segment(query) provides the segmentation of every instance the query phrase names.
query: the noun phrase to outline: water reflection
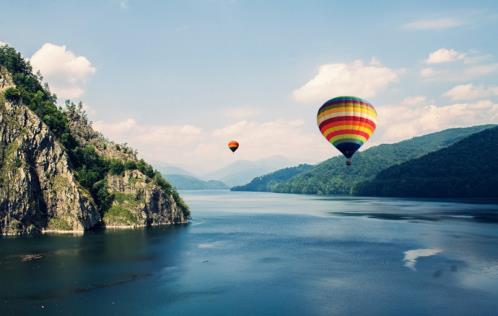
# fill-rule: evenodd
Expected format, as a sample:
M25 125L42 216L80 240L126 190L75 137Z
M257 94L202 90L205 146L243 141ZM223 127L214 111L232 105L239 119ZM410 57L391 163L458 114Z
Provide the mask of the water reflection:
M442 250L440 249L432 249L428 248L430 249L416 249L405 251L403 260L406 267L414 271L416 271L416 264L418 259L420 258L433 256L442 252Z
M194 213L193 224L184 226L90 233L82 237L66 236L46 236L0 239L0 315L38 314L43 307L43 313L81 315L96 314L187 315L335 315L352 314L356 315L493 314L498 308L498 230L494 220L479 221L478 217L496 218L496 204L453 203L446 201L419 201L384 199L327 198L272 194L220 192L183 192Z

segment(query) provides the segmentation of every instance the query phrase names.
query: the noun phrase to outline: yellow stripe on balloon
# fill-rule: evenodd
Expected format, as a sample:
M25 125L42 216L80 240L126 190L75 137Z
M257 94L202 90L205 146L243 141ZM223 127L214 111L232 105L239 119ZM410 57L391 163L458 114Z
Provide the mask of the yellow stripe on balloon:
M349 125L339 125L341 126L337 126L329 128L322 132L322 133L327 139L330 135L330 134L338 131L345 130L354 130L366 133L370 136L373 134L373 129L369 127L365 127Z

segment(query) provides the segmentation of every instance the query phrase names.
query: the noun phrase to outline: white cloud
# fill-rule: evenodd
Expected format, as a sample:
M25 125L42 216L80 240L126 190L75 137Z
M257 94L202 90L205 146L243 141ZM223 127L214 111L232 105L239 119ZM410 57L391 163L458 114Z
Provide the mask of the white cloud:
M488 100L481 100L471 103L459 103L442 106L430 105L408 107L406 106L391 106L379 107L377 110L379 114L379 126L376 137L376 143L382 142L391 143L417 136L449 128L460 127L465 127L473 125L486 124L494 123L498 122L498 104Z
M360 59L348 64L341 63L321 65L315 77L293 92L294 99L300 102L307 103L317 103L324 102L332 97L340 95L356 95L366 98L373 97L386 88L390 84L397 81L399 72L390 68L383 66L377 59L373 59L369 64L365 64Z
M112 122L105 122L99 121L94 124L95 128L111 139L120 142L126 142L139 151L149 161L160 161L183 166L194 172L203 173L217 169L233 162L234 157L227 148L227 140L236 139L240 142L241 146L237 152L235 159L256 160L278 155L283 155L292 161L305 162L319 162L335 153L319 132L308 132L305 128L304 121L299 120L276 119L271 121L261 122L243 120L218 129L204 130L194 125L155 125L140 123L131 117L122 121Z
M426 64L431 65L431 67L425 67L420 70L420 76L426 80L439 81L464 81L483 76L489 75L498 72L498 63L493 61L494 59L492 55L487 55L474 51L466 53L459 52L453 49L441 48L429 54L425 61ZM458 63L455 61L461 61Z
M39 50L34 53L30 60L30 62L35 71L40 71L44 77L44 80L49 83L52 90L61 98L76 98L81 97L84 93L85 84L88 78L94 74L96 69L86 57L82 56L77 56L63 45L61 46L50 43L45 43Z
M435 64L451 62L459 60L463 60L465 58L465 54L464 54L453 49L441 48L429 54L428 58L426 59L426 63L429 64Z
M443 94L443 96L447 97L455 101L468 100L483 98L494 96L498 96L498 86L487 86L489 87L481 86L475 86L472 84L465 84L459 85L454 87Z
M435 19L423 19L410 22L404 25L405 28L416 30L432 30L445 29L452 28L465 25L466 23L465 21L460 19L454 18L439 18Z
M403 99L402 104L405 105L411 106L423 104L428 99L424 96L420 95L416 96L413 96L407 97Z
M127 0L124 0L120 1L119 5L121 9L127 9L129 8L129 4Z
M437 248L429 248L427 249L419 249L409 250L404 252L404 258L403 260L406 267L414 271L416 271L416 265L418 258L425 257L433 256L438 254L442 252L442 250Z

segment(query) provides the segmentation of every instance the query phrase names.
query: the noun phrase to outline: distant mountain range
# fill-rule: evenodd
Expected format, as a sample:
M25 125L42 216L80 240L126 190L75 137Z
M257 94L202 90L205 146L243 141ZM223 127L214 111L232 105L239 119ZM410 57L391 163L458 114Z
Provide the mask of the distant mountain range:
M255 161L237 160L227 166L213 172L206 174L201 178L208 179L214 179L219 180L231 187L247 183L257 176L271 172L281 168L289 166L292 163L287 159L280 156L274 156L268 158Z
M186 176L195 177L196 176L189 172L184 169L167 163L157 162L155 164L154 162L154 166L161 174L166 175L182 175Z
M221 181L217 180L209 180L205 181L200 179L193 176L185 175L173 174L168 175L164 175L167 180L178 190L211 190L226 189L230 189L227 185Z
M390 167L378 173L373 180L364 182L356 187L355 193L361 195L413 197L498 197L498 126L474 134L448 147L430 153L419 158L410 160L404 163Z
M335 157L311 167L297 167L280 170L267 175L258 177L246 185L233 188L233 190L246 191L262 191L286 193L321 194L344 194L363 193L376 194L365 182L372 181L373 186L381 181L378 177L386 176L382 171L394 166L419 158L428 154L451 146L472 135L494 127L496 125L484 125L466 128L455 128L414 138L393 144L383 144L355 154L352 166L348 168L345 164L342 156ZM496 154L488 157L483 157L481 163L488 164L496 164ZM398 180L402 180L401 173L406 174L409 166L398 172ZM398 169L386 174L394 177ZM431 165L425 166L427 173L431 172ZM384 195L389 195L391 191L386 190ZM481 150L475 147L474 151Z
M229 189L230 187L246 183L255 177L278 169L289 165L292 163L285 158L280 156L274 156L256 161L236 160L236 155L234 162L218 170L205 174L201 176L195 175L179 167L166 163L154 163L155 167L171 182L174 187L180 190Z

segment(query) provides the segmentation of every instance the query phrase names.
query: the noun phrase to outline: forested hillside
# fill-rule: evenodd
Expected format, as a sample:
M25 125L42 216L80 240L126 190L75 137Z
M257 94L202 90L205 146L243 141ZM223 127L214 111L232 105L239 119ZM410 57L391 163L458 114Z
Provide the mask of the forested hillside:
M472 135L446 148L430 153L426 155L386 169L380 172L373 180L362 183L355 189L355 193L360 195L422 197L498 197L498 128L492 128Z
M352 194L354 187L359 183L373 178L381 171L387 168L422 156L426 154L449 146L470 135L492 127L494 125L483 125L465 128L454 128L418 137L392 144L383 144L355 154L352 167L346 167L344 157L338 156L325 161L309 169L299 173L287 179L272 178L272 174L262 177L266 182L272 185L265 188L266 191L286 193L321 194ZM253 191L256 186L243 186L241 190ZM279 171L272 173L278 175Z
M307 164L302 164L298 166L281 169L266 175L254 178L251 182L245 185L233 187L231 190L234 191L258 191L262 192L267 191L272 191L278 184L291 178L296 175L309 170L314 166Z
M227 185L221 181L217 180L209 180L205 181L195 177L187 175L175 174L164 175L165 177L176 189L181 190L211 190L230 189Z
M69 231L81 231L100 226L138 226L156 224L185 223L189 216L189 210L175 189L155 170L143 160L137 158L137 153L126 145L113 143L92 128L81 103L77 105L69 101L63 106L57 105L57 98L49 89L40 74L34 74L31 65L14 48L0 44L0 234L13 234L39 232L46 230Z

